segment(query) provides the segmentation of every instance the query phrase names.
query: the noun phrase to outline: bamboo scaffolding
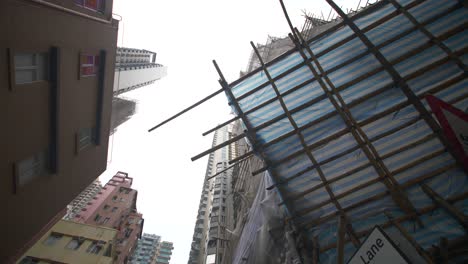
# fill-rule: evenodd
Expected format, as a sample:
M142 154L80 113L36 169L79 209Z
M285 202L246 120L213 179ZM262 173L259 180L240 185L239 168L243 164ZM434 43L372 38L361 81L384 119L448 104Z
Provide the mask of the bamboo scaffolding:
M458 195L450 197L446 200L450 203L452 203L463 200L468 198L468 192L465 192L465 193ZM419 214L423 215L431 212L438 208L437 207L436 205L430 205L425 207L418 210ZM335 242L330 244L320 247L320 253L322 253L337 247L337 243ZM370 227L370 228L360 231L357 232L357 235L362 238L370 234L374 227ZM412 219L412 215L404 215L394 219L394 221L401 223L402 222L407 221ZM387 222L381 224L380 227L384 229L392 226L392 222L391 221L387 221ZM346 243L351 242L349 241L351 240L347 239L345 241Z
M466 74L460 74L455 77L447 81L425 93L418 96L421 100L426 94L435 93L453 84L466 78ZM362 97L348 104L349 108L353 107L358 104L382 93L393 86L393 83L392 83L375 92ZM425 73L426 71L434 69L448 61L444 58L434 62L426 67L425 71L419 71L415 74L411 74L411 78L406 79L409 80L415 78ZM335 111L313 121L299 128L301 131L317 124L333 116L339 112ZM264 144L263 148L268 147L290 136L294 135L294 131L291 131L271 141ZM382 113L387 113L394 112L412 104L408 101L396 105ZM259 130L265 127L284 118L284 115L281 115L276 118L266 122L254 129ZM379 119L382 115L378 114L366 120L358 123L361 127ZM313 104L311 100L310 102L305 103L298 107L290 110L293 114ZM337 88L338 91L342 91L349 86L344 84L341 88ZM463 54L464 51L458 51L459 55ZM275 164L278 165L284 161L280 161ZM265 171L267 167L262 170ZM316 100L312 101L316 103Z
M420 185L423 191L433 200L436 205L442 208L459 223L466 230L468 230L468 218L458 209L447 202L447 201L431 188L427 185L423 183L420 184Z
M246 136L249 140L251 142L255 145L255 139L253 135L252 136L253 130L252 126L250 123L246 118L243 112L243 111L238 103L235 99L235 98L218 65L214 59L213 63L217 72L220 78L219 82L221 86L222 86L228 97L233 104L236 110L236 111L244 123L247 129ZM286 210L288 215L290 215L291 209L290 211L290 206L287 205L289 204L285 204ZM278 179L275 174L271 172L271 177L274 182ZM263 161L267 164L269 163L268 159L264 156L262 154L262 157ZM279 188L281 200L282 199L281 192L281 188L280 190Z
M417 242L410 234L399 222L394 220L394 218L390 212L386 211L384 211L385 214L389 220L391 224L397 228L400 232L411 244L416 250L421 257L429 264L433 264L434 262L433 261L428 254Z
M342 211L341 206L335 198L333 193L330 187L326 183L326 178L312 153L307 149L307 145L305 141L304 136L298 130L299 128L288 109L284 101L281 96L279 91L269 72L266 68L262 58L252 41L250 46L252 46L262 66L264 72L270 82L271 87L273 88L276 94L279 98L280 103L283 110L286 114L290 123L293 127L297 134L300 139L302 145L309 159L315 167L321 179L325 184L326 190L338 211ZM349 224L345 226L350 237L352 238L353 244L358 245L360 244L359 240L355 239L353 227ZM346 215L341 212L341 216L345 222L346 220Z
M419 115L418 117L382 134L373 137L369 140L372 142L376 141L384 137L392 134L397 132L402 129L406 128L422 119ZM294 179L313 169L315 167L311 166L304 170L288 178L283 180L276 184L285 184ZM343 178L346 176L350 175L364 169L368 168L370 166L361 166L359 170L353 169L351 174L347 172L341 175L345 176L339 176L329 180L331 183ZM317 189L317 187L312 187L312 188L301 193L296 196L290 198L292 199L296 199L300 198L304 196L308 193L313 191ZM468 94L466 94L454 99L449 102L453 104L464 99L468 97ZM383 113L385 115L380 115L380 117L390 114L403 108L403 106L392 110L391 112L387 112ZM398 153L399 152L391 152L386 154L385 159ZM359 124L361 127L370 123L365 120ZM440 85L439 87L435 87L432 91L440 89ZM320 142L324 144L330 142L327 140L323 140L326 142ZM321 166L327 164L327 162L321 162ZM267 187L270 189L275 187L275 185ZM441 85L445 87L446 83ZM312 149L315 145L311 145ZM285 199L289 199L286 195ZM395 171L394 173L400 173ZM331 160L325 160L328 161L333 161ZM323 187L322 185L318 187Z
M449 151L452 156L457 162L461 168L464 168L463 163L458 156L454 153L447 140L443 135L439 126L432 116L430 115L428 111L410 88L404 79L387 59L382 54L368 38L344 12L335 4L333 0L326 0L329 4L342 18L346 25L350 27L354 32L368 48L385 69L385 71L389 73L394 81L400 88L414 107L418 110L427 124L438 137L441 142Z
M446 166L437 169L427 174L417 177L402 184L401 185L402 188L406 189L417 184L453 169L457 167L456 163L453 163ZM383 192L367 198L351 205L350 205L342 210L349 211L358 208L371 202L379 200L385 197L389 194L389 190ZM338 215L336 211L330 214L314 220L309 221L305 223L300 224L300 226L304 226L306 228L310 228L310 227L319 225L328 221Z
M404 212L414 212L415 208L400 187L398 183L382 161L374 147L360 127L357 126L356 121L353 117L344 101L332 82L324 72L322 67L309 46L304 45L305 42L300 33L296 30L296 35L298 39L293 38L291 34L290 37L296 44L304 60L308 59L301 48L305 48L318 70L311 64L308 64L309 68L317 79L320 85L339 114L362 150L377 172L379 177L390 191L395 202ZM317 76L319 72L323 74L323 78L327 84ZM422 226L422 222L416 217L418 224ZM327 87L328 84L329 90Z

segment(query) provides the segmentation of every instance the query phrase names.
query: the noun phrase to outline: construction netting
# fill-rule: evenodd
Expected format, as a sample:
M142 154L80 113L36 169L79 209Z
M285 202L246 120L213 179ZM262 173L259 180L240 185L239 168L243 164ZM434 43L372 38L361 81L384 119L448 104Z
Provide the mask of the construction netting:
M286 207L291 221L307 234L309 241L318 241L320 263L336 263L338 232L340 217L348 222L344 250L345 260L357 249L356 240L363 242L364 236L376 225L389 229L394 229L384 211L392 215L425 250L438 243L441 237L451 240L465 235L464 227L453 217L436 205L421 185L427 186L464 213L468 213L468 184L466 175L444 143L443 136L433 125L434 120L424 96L431 94L463 110L468 108L467 60L468 36L467 30L468 12L459 0L401 0L397 1L381 1L349 18L375 48L370 48L350 25L343 22L304 42L296 39L297 47L229 85L233 95L227 94L234 111L242 117L253 147L266 163L272 182L282 199L278 203ZM389 64L385 66L375 53L382 55Z

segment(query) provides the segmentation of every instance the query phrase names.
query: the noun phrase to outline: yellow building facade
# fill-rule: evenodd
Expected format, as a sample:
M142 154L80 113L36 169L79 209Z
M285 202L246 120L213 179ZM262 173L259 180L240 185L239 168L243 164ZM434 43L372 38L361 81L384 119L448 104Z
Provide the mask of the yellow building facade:
M116 236L118 231L110 228L94 226L64 220L60 220L31 247L20 259L16 264L43 263L54 263L105 264L112 264L115 256L115 250L114 248Z

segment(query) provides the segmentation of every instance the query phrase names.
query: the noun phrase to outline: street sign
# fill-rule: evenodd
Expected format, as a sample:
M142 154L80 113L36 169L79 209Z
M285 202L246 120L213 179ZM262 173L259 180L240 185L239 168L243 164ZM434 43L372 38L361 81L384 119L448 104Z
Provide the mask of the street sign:
M401 251L391 240L380 227L376 226L360 247L354 254L348 262L348 264L409 264L411 263L408 259Z
M468 114L457 108L429 94L426 98L433 112L436 116L443 130L445 135L453 149L454 154L461 160L466 171L468 168Z

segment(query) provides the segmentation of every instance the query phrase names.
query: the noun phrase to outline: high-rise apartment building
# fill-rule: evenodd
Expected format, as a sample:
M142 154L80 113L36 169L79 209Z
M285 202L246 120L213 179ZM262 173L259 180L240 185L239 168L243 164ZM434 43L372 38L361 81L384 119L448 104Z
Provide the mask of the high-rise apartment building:
M115 244L118 231L117 230L101 226L96 226L73 222L72 221L60 220L31 247L20 259L17 264L44 263L70 263L93 264L97 263L104 264L111 264L115 255Z
M116 95L151 84L167 75L167 67L160 64L156 63L156 53L146 50L122 47L118 47L116 54L116 63L114 79L114 95Z
M118 172L101 190L92 200L87 203L86 207L82 208L80 213L75 215L74 221L88 224L113 228L118 230L115 247L116 251L115 263L127 263L137 244L137 240L141 237L144 221L142 215L136 210L137 191L131 188L133 180L127 173L122 172Z
M0 198L4 203L3 213L6 217L1 217L2 235L9 240L0 247L0 262L4 264L6 259L16 259L63 216L65 206L99 176L106 168L111 107L115 65L115 56L118 22L112 18L112 0L102 1L49 1L8 0L0 2L0 28L2 39L0 46L0 102L3 119L0 140L0 176Z
M136 248L131 259L131 264L165 264L169 263L173 248L173 242L161 241L161 237L157 235L144 233L139 240Z
M83 191L68 205L67 206L67 210L66 215L62 218L65 220L73 220L77 214L79 214L87 205L101 190L102 189L102 185L98 178L92 183Z
M153 234L144 233L138 241L137 246L131 258L131 264L151 264L155 263L157 254L158 246L161 240L161 237Z
M170 259L172 254L172 250L174 249L173 242L163 241L159 243L156 258L155 264L166 264L170 263Z
M232 205L232 203L227 201L232 199L231 192L231 182L232 170L228 169L228 162L237 156L237 149L235 144L231 144L216 151L210 154L205 175L205 179L201 196L200 202L193 238L193 240L188 263L206 263L208 264L221 262L223 257L222 251L225 246L226 227L231 224L230 219L226 217L227 213ZM231 127L225 127L216 131L215 132L212 145L215 146L219 143L227 141L231 138Z

